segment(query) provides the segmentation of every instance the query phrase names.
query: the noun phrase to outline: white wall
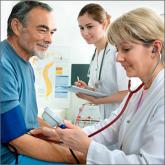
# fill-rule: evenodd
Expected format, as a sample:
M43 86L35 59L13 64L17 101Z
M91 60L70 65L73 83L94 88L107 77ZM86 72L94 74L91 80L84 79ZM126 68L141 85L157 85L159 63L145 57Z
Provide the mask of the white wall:
M77 20L77 16L80 10L84 5L89 3L94 2L101 4L108 12L112 17L112 21L117 17L123 13L127 11L135 8L144 6L145 7L149 7L153 9L160 14L164 14L164 2L162 1L42 1L51 5L54 9L55 10L57 27L58 31L55 33L53 46L65 46L70 48L70 60L74 63L89 63L91 57L94 49L92 45L87 45L80 35ZM6 37L7 20L10 12L13 5L17 3L19 1L1 1L1 40L5 39ZM81 56L81 60L80 62L80 58Z
M133 9L139 7L149 7L153 9L159 14L164 14L164 2L162 1L44 1L53 7L55 11L56 23L57 27L57 31L55 34L53 39L54 41L50 49L54 49L55 47L65 49L67 49L63 51L69 59L70 63L89 63L94 50L94 49L93 45L87 45L85 41L82 38L79 32L79 29L77 21L77 16L81 8L86 4L94 2L102 5L112 17L112 21L117 17L124 13L125 12ZM7 20L12 8L18 1L1 1L1 40L6 39ZM67 111L70 116L74 117L75 114L77 114L78 109L83 101L79 99L73 94L71 94L70 101L70 108L69 106L70 111ZM42 100L37 103L39 103L41 107L44 102ZM54 102L58 99L52 99L51 102L56 103ZM52 106L57 106L57 104L53 104ZM41 110L40 109L39 114L41 114Z

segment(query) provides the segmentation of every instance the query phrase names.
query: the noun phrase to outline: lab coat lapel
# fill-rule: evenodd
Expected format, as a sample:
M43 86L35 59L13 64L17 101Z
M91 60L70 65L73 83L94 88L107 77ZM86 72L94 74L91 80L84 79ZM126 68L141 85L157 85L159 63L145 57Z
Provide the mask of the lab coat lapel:
M163 86L159 85L159 86L156 85L160 83L159 81L159 78L158 78L153 82L152 86L148 90L146 94L143 102L139 108L139 109L132 117L130 122L127 126L126 130L125 135L122 140L121 143L123 146L123 148L125 151L130 150L131 147L130 144L131 141L136 141L137 135L141 136L140 135L140 130L141 132L144 127L142 126L147 122L150 115L151 114L152 114L154 110L153 105L156 105L161 96L161 94L159 94L162 89L160 88ZM135 100L136 98L138 100L139 97L135 96ZM134 106L136 105L132 105L132 109ZM137 133L138 131L139 133L139 134ZM153 100L152 102L150 101ZM136 143L138 143L137 141ZM140 92L139 93L140 95Z

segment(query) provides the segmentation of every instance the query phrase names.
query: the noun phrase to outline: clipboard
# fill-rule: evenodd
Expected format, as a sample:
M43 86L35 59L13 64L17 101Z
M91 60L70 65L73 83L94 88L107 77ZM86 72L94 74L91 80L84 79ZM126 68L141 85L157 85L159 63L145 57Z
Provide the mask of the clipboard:
M81 88L76 86L70 86L66 88L68 89L67 90L74 93L81 93L96 97L104 97L108 95L100 92L90 90L85 88Z

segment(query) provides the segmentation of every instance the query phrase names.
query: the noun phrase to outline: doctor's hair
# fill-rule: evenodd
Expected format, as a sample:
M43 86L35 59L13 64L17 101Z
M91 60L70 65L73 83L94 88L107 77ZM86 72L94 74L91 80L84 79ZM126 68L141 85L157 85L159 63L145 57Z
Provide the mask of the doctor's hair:
M11 23L14 18L17 18L25 27L27 19L27 14L33 9L39 7L50 12L53 10L48 4L41 2L40 2L33 0L26 0L24 1L18 2L12 9L12 10L8 19L7 35L10 36L14 34L13 29L12 31Z
M165 54L164 35L164 23L162 17L149 8L138 8L133 10L132 10L124 14L111 23L111 24L108 29L107 33L109 42L114 45L118 45L120 42L125 41L133 42L135 43L142 42L144 45L149 46L156 40L160 40L162 44L161 55L161 60L164 65L165 63L165 57L164 52Z
M80 11L78 15L78 19L81 15L82 16L87 13L87 14L93 18L93 19L101 24L106 20L107 21L107 25L111 24L110 23L110 19L111 17L105 10L101 5L95 3L92 3L85 5Z

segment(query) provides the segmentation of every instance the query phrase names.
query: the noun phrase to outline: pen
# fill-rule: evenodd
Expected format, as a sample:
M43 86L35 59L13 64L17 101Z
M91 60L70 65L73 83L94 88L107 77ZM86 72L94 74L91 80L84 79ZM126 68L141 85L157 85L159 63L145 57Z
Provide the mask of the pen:
M79 76L77 76L77 78L78 86L81 87L82 85L80 81Z
M77 81L81 81L79 79L79 76L77 76Z

